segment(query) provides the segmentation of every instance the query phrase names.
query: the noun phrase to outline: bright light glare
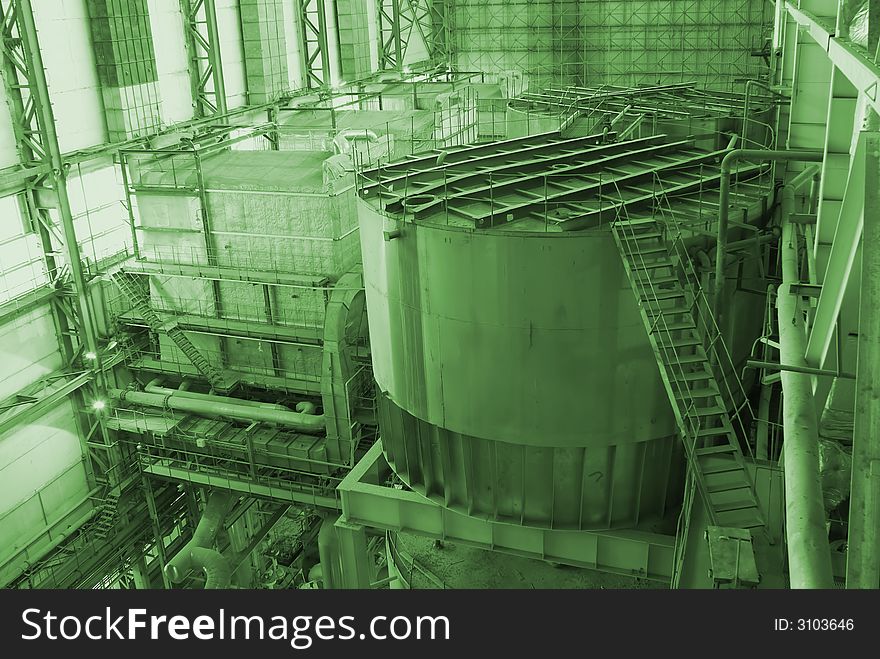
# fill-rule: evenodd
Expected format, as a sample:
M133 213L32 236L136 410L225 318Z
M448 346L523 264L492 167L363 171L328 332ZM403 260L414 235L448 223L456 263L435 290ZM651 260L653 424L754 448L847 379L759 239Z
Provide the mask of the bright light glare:
M105 401L98 399L99 400L95 400L92 404L92 408L97 411L101 411L101 410L105 409L106 405Z

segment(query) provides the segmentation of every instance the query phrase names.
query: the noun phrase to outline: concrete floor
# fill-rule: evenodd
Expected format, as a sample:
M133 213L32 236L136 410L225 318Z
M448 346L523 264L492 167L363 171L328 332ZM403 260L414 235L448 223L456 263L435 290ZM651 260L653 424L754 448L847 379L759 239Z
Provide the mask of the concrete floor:
M431 574L427 575L415 569L411 577L412 588L422 589L436 589L442 586L452 589L647 589L664 588L663 584L639 578L614 575L596 571L565 566L555 567L551 564L543 561L447 543L441 548L435 548L433 539L401 533L398 536L398 547L406 555L407 565L410 556L414 558L417 564Z

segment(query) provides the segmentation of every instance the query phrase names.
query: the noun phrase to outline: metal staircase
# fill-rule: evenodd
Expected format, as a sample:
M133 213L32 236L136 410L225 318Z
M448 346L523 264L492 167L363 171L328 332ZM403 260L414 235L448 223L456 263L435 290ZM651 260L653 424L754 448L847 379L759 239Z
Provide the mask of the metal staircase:
M216 368L203 356L179 327L175 321L164 322L152 308L149 300L143 293L137 283L135 275L120 270L110 275L111 279L117 286L152 330L158 333L164 332L184 354L198 371L206 377L214 389L220 391L225 391L230 388L225 381L221 372Z
M711 525L758 530L765 525L736 431L743 431L742 411L749 403L737 379L733 390L724 371L733 372L733 366L703 294L679 235L668 240L665 225L652 218L624 219L613 223L612 230L631 287L638 301L641 316L659 367L697 487L706 505Z
M118 511L119 494L115 492L109 492L98 506L98 508L94 523L94 529L95 537L103 540L108 537L116 520Z

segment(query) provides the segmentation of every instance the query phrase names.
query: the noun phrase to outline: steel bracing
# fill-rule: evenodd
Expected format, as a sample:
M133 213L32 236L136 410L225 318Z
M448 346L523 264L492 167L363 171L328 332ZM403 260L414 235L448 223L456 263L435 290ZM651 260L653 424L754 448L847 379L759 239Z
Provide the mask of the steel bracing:
M396 69L401 71L406 67L428 64L437 67L451 68L452 62L451 38L452 34L450 0L377 0L377 13L379 36L379 63L381 69ZM417 60L410 62L407 56L410 43L419 40L427 52L428 62Z
M78 387L71 390L90 481L109 487L119 484L118 461L101 416L88 417L81 412L85 407L84 390L89 392L88 400L100 398L105 376L90 296L90 277L82 263L67 186L67 166L60 150L31 0L5 0L0 6L2 29L3 80L11 106L16 140L24 169L29 172L22 198L23 210L39 235L45 256L52 295L53 314L61 352L71 379L76 378L75 371L90 373L85 389Z
M217 113L224 114L227 110L227 103L216 13L215 0L180 0L184 21L185 37L190 60L190 76L192 93L197 117L206 117Z
M456 63L461 68L472 68L502 75L518 69L531 79L534 90L550 83L592 85L600 84L629 85L694 81L702 87L731 90L742 80L766 75L765 45L769 37L771 12L763 0L687 0L607 2L600 0L541 0L537 1L457 0L454 4Z

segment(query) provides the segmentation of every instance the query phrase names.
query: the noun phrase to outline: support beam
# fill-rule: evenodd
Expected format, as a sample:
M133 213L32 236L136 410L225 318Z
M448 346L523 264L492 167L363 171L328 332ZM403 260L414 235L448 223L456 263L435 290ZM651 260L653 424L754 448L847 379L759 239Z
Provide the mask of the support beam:
M382 485L382 476L390 470L382 457L382 441L377 441L345 478L337 489L342 501L343 519L350 523L385 530L402 531L470 546L569 565L654 580L669 584L673 573L675 537L634 530L604 531L572 531L513 525L465 515L447 509L416 493Z
M353 524L343 519L338 519L334 526L337 538L338 556L340 567L340 582L338 587L348 589L370 589L372 582L372 561L368 549L366 531L364 527L358 524Z
M866 159L869 153L875 153L880 146L880 132L861 132L853 155L849 174L824 275L821 280L822 289L806 348L805 356L807 365L822 368L833 338L860 242L864 223L866 185L865 174Z
M856 395L854 427L846 584L848 588L880 589L880 189L880 165L878 161L878 143L873 138L869 143L865 165L864 230L862 254L862 266Z
M786 4L786 11L798 24L805 28L804 32L824 50L831 61L860 92L864 92L867 104L880 114L880 67L872 61L861 50L846 39L835 36L835 18L818 16L809 9L802 9L789 0Z
M820 276L824 273L846 189L853 148L853 133L858 102L858 91L839 69L835 68L832 73L830 95L825 123L826 131L824 147L825 153L821 175L814 247L817 271Z

